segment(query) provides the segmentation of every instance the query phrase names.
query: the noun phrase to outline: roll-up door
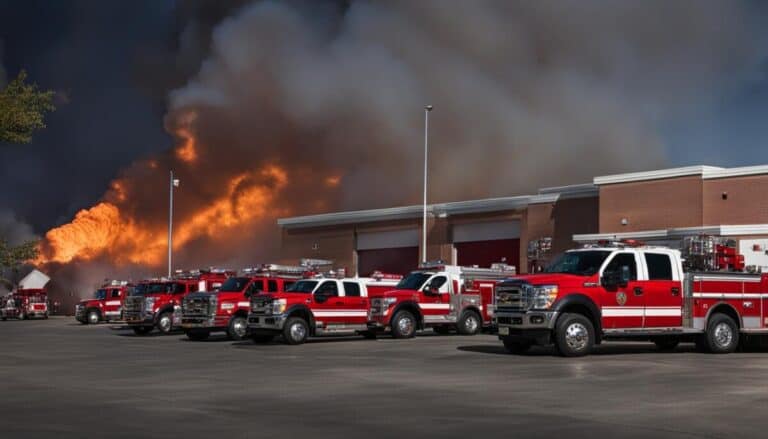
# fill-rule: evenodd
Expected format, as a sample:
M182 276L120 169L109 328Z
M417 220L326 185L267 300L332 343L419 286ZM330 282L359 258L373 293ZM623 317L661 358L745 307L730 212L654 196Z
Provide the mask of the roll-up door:
M387 273L400 274L405 274L417 268L419 260L419 249L418 245L419 233L417 228L376 232L358 232L357 241L358 275L363 276L368 276L373 272L377 270Z
M508 264L513 265L519 269L520 235L520 223L517 219L508 221L483 222L453 225L453 240L457 255L457 264L464 266L490 267L491 264L504 261Z

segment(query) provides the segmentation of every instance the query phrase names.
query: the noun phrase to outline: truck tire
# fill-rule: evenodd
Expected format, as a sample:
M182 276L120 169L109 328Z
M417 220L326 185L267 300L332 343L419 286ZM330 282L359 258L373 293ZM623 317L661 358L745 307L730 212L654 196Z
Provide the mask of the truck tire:
M210 335L210 331L204 330L190 330L186 332L186 334L189 339L193 341L202 341L208 339Z
M711 317L708 323L707 328L702 341L705 345L706 350L711 353L720 354L732 353L737 349L739 342L739 331L738 326L734 320L729 316L721 313L717 313Z
M100 318L99 312L96 310L89 310L86 316L86 320L87 324L96 324L99 322Z
M457 332L461 335L476 335L481 331L482 327L482 321L480 315L475 312L470 310L465 310L461 315L457 323Z
M679 345L680 341L679 337L673 336L660 336L662 337L657 337L652 340L658 349L662 351L669 351L675 349Z
M137 335L143 336L151 332L153 328L152 327L144 326L136 326L132 327L132 329L136 336Z
M170 333L173 329L173 316L171 312L163 312L158 318L156 326L161 333L166 334Z
M233 316L230 320L227 331L228 338L237 341L241 341L247 338L248 332L248 327L247 318L240 316Z
M416 320L414 316L411 312L403 310L396 313L392 319L391 324L393 337L399 339L411 338L414 337L416 330Z
M595 338L595 333L594 328L590 320L581 314L565 313L558 319L555 330L555 347L560 355L566 357L577 357L589 354L594 344Z
M286 343L290 345L296 345L303 344L306 340L309 334L309 326L304 319L297 317L290 317L286 322L282 334L283 338Z
M516 340L504 339L503 342L505 348L509 353L514 354L521 354L526 352L532 347L533 343L529 341L522 341Z

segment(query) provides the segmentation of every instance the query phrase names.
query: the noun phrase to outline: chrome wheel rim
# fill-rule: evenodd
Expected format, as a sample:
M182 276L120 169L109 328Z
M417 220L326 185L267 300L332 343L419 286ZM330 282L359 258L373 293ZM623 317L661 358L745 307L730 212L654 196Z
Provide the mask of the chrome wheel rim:
M306 329L304 325L300 323L294 323L290 329L290 334L293 340L297 341L302 340L306 337Z
M716 343L721 347L727 347L732 343L733 339L733 331L730 325L724 322L722 322L715 326L714 334L714 338Z
M475 315L471 315L466 319L465 328L469 333L474 333L477 331L479 324L477 319Z
M88 320L90 324L94 324L98 323L98 316L95 312L91 312L88 316Z
M245 320L241 318L238 318L234 320L233 325L233 331L237 337L244 337L246 334L247 330L247 326Z
M160 319L159 326L162 332L169 332L171 328L171 318L167 316L165 316Z
M587 347L588 339L588 330L584 325L578 322L574 322L567 327L565 333L565 341L569 348L575 351L579 351L583 350Z
M399 330L402 334L410 334L413 330L413 322L411 318L407 317L403 317L398 320L397 325L397 326Z

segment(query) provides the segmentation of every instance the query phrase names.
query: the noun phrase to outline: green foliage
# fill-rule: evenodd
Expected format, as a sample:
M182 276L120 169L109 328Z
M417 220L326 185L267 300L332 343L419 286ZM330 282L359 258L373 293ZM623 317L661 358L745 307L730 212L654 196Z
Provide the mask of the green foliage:
M41 91L36 84L26 84L27 74L23 69L16 78L9 83L4 89L0 90L0 143L27 143L31 142L33 131L47 127L44 120L45 114L56 109L53 103L54 91Z
M0 282L12 289L13 285L11 281L2 277L2 273L8 270L15 271L24 263L37 257L39 253L38 241L31 241L15 246L11 246L5 241L0 238Z

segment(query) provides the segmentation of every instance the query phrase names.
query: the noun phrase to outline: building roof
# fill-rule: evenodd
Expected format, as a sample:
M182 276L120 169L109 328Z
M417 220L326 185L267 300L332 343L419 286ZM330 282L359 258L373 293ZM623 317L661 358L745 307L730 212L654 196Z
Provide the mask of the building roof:
M699 176L703 179L711 179L755 175L768 174L768 165L751 166L730 168L726 168L711 166L698 165L641 172L626 173L595 177L593 181L595 186L622 183L675 178L689 176Z
M689 227L614 233L578 234L573 235L573 240L577 242L585 242L603 240L642 239L676 239L688 236L704 234L718 236L730 236L763 235L768 234L768 224L751 224L747 225L725 225Z

